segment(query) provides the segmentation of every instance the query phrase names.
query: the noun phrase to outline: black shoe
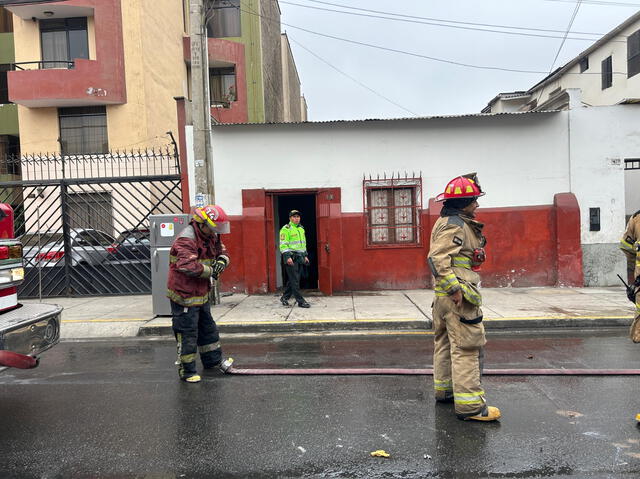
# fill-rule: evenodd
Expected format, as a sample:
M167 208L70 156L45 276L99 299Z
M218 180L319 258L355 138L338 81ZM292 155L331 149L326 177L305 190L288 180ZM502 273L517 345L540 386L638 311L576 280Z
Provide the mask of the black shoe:
M280 302L281 302L283 306L287 306L288 307L290 306L288 300L283 297L280 297Z
M308 302L304 301L305 302L298 303L298 306L302 308L310 308L311 306Z

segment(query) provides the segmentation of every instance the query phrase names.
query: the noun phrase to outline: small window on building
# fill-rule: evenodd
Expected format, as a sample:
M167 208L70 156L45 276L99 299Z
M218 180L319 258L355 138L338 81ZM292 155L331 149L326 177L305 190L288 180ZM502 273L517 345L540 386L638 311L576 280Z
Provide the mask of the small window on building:
M9 70L11 69L11 65L7 64L0 64L0 104L10 104L8 92L8 79L7 75Z
M420 214L422 207L422 178L406 178L378 179L364 179L363 188L366 222L366 230L367 246L408 246L420 244Z
M74 60L78 58L85 59L89 59L89 53L87 29L87 20L84 16L75 18L40 20L41 43L42 53L43 68L71 68Z
M209 38L241 37L240 0L212 0L211 7L210 19L207 23L207 34Z
M0 33L9 33L13 32L13 17L12 13L5 8L0 6Z
M602 91L612 86L613 75L612 64L612 57L610 56L602 61L602 71L601 75L602 81Z
M639 73L640 73L640 29L628 37L627 46L627 53L628 75L629 78Z
M231 67L227 68L214 68L210 69L210 88L211 106L221 106L227 108L231 107L231 102L237 101L237 93L236 82L235 67Z
M589 66L589 59L588 57L584 57L580 59L579 63L580 69L580 73L584 72L584 71L588 70Z
M95 107L82 107L62 108L58 109L59 119L61 150L63 155L94 154L108 153L108 141L107 128L106 107L102 106Z

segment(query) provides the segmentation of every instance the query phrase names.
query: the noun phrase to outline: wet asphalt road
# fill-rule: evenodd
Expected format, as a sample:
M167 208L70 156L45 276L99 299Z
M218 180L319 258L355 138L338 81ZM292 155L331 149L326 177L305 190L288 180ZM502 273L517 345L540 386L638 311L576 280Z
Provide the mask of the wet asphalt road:
M123 340L103 342L65 342L44 356L41 367L31 371L8 370L0 376L0 477L83 477L154 478L257 477L401 478L556 477L632 478L640 476L640 432L633 418L640 409L640 377L485 377L484 384L490 403L500 407L504 415L500 423L467 423L455 419L452 406L434 404L431 377L391 376L252 377L207 375L199 385L179 383L174 367L175 347L171 341ZM431 367L432 337L424 335L379 335L323 336L224 337L225 354L234 356L239 367ZM633 345L623 331L551 334L517 333L489 336L485 367L640 368L640 345ZM369 452L382 448L392 455L389 459L370 457Z

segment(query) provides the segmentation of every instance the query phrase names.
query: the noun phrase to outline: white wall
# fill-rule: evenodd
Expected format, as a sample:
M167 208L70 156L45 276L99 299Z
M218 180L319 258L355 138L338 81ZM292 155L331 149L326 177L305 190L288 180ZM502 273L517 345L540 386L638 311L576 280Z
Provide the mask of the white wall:
M617 243L624 229L625 213L625 189L624 158L640 157L640 105L619 105L589 108L578 108L570 111L571 162L571 187L581 206L583 244L604 243ZM601 232L590 232L588 214L591 207L601 207Z
M216 198L229 214L242 214L241 189L284 189L342 187L342 211L347 212L362 212L362 175L423 172L423 204L442 191L449 180L457 175L477 171L483 188L488 193L480 201L481 206L495 207L551 204L555 193L569 191L569 175L567 117L569 112L459 117L409 120L257 125L217 125L213 127L214 166Z

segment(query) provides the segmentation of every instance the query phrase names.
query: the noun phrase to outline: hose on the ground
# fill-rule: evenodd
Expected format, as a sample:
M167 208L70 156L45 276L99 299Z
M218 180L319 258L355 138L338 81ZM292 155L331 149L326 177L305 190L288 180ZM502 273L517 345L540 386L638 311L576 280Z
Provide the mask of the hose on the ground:
M226 370L226 374L239 375L433 375L433 369L427 368L340 368L311 368L307 369L277 368L236 368L232 366ZM517 368L513 369L484 369L482 375L501 376L513 375L528 376L621 376L640 375L640 369L575 369L553 368Z

